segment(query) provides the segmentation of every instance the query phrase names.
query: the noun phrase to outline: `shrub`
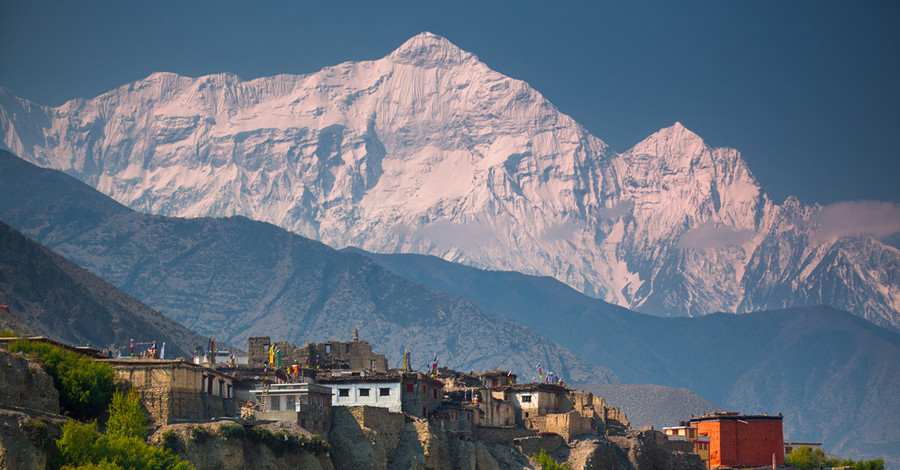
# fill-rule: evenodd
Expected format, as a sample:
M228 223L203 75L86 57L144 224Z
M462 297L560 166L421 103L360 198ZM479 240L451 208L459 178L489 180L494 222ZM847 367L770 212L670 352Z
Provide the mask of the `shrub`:
M60 396L60 406L64 413L81 420L95 419L105 410L116 389L114 369L107 364L94 361L83 355L44 343L33 342L26 340L16 340L10 344L9 351L15 353L21 352L42 360L44 368L53 379Z
M785 465L795 467L799 469L806 469L819 468L824 462L826 458L825 453L820 449L816 449L814 450L807 446L802 446L795 449L785 457Z
M230 425L225 425L220 428L219 432L221 436L226 439L241 439L245 437L246 433L244 426L237 424L232 424Z
M16 334L13 330L9 329L3 329L0 333L0 337L16 337L20 335Z
M110 407L110 417L107 423L107 429L106 433L111 436L120 436L144 438L147 432L147 417L142 408L140 396L133 390L129 390L126 395L118 391L114 393Z
M49 448L53 443L53 439L51 439L47 423L39 419L28 419L18 425L25 436L38 448Z
M191 441L197 444L201 444L207 441L213 435L206 428L200 427L191 427L190 430Z
M544 470L568 470L571 468L567 465L561 464L556 463L551 456L549 456L542 448L539 454L534 454L531 456L534 460L538 462Z
M161 437L162 443L162 448L170 452L175 454L179 453L184 450L184 444L179 435L175 431L170 429L164 432Z

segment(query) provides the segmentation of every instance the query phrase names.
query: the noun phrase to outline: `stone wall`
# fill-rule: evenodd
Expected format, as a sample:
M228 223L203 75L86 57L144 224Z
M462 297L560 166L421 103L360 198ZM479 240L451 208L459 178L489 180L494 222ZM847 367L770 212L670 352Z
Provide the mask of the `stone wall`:
M248 367L254 368L257 367L262 367L268 363L269 352L269 347L272 343L270 337L267 336L263 337L250 337L248 340Z
M592 418L584 416L578 411L573 410L566 413L556 413L529 419L527 423L529 427L540 431L558 434L568 441L576 436L587 435L597 435L597 429Z
M560 435L556 434L545 433L533 436L518 438L514 439L515 446L525 455L529 456L540 453L542 450L548 454L552 454L558 449L566 445L565 441Z
M495 443L514 446L514 439L526 437L537 436L538 432L534 430L514 426L506 427L488 427L480 426L476 428L476 439L491 443Z

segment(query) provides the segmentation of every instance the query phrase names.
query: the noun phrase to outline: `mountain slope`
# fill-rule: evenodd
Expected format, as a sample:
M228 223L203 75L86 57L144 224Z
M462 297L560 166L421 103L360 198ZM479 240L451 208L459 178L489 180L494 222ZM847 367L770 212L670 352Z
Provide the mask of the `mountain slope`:
M370 254L355 249L401 275L456 296L469 299L485 311L501 315L541 332L587 360L608 364L623 382L687 388L725 408L751 413L784 412L786 437L794 440L824 441L827 449L835 454L888 458L900 463L900 443L894 438L900 431L900 410L893 403L900 392L900 365L893 359L900 356L900 336L842 312L822 306L738 315L715 314L697 318L659 318L635 313L586 296L553 279L528 276L519 273L486 271L427 256ZM599 392L622 387L595 387Z
M657 132L623 154L615 152L523 82L503 76L439 36L423 32L380 60L340 64L308 75L281 75L245 81L229 73L192 78L161 72L88 100L74 100L56 108L40 107L0 89L0 127L4 144L30 162L66 171L130 207L147 212L190 217L245 215L339 247L358 246L370 251L430 254L475 266L552 276L586 293L623 306L662 316L696 315L821 304L843 308L883 326L900 327L900 279L893 275L900 266L900 252L871 238L830 235L817 222L821 207L803 205L793 199L778 205L767 197L736 150L710 147L679 123Z
M397 276L362 256L342 253L268 224L237 217L222 219L181 219L146 215L109 205L109 199L67 175L41 169L0 150L0 185L9 190L9 197L0 201L0 217L48 242L52 248L198 332L235 344L244 344L248 336L261 335L297 343L345 338L355 328L394 364L408 348L420 367L436 353L442 364L466 370L495 368L530 369L537 361L552 364L565 379L617 382L615 375L581 359L537 333L501 317L487 315L468 302L428 288ZM32 204L32 194L42 194L48 205L42 210ZM90 214L106 214L106 218L67 217L85 211ZM46 220L67 222L56 226Z
M196 347L203 347L205 339L146 306L113 286L31 240L4 223L0 222L0 299L9 306L11 313L34 333L78 345L88 345L101 349L119 349L126 353L131 340L166 342L166 352L172 357L189 357Z

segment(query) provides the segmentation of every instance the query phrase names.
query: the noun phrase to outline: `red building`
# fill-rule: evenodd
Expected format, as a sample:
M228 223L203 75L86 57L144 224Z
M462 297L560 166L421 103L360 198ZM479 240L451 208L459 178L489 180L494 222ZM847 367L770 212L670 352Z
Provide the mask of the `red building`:
M691 425L698 428L699 435L710 437L709 464L711 468L723 467L754 467L771 465L774 457L776 465L784 465L784 455L782 421L782 415L741 415L736 412L718 412L689 420Z

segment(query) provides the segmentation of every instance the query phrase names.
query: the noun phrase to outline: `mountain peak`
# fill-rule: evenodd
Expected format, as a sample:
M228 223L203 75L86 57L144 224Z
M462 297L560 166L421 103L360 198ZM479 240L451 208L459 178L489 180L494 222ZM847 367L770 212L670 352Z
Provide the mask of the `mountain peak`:
M428 32L422 32L409 39L389 56L394 62L427 68L431 68L444 65L458 65L477 58L474 54L464 51L441 36Z
M656 132L634 146L628 153L647 154L663 154L675 152L681 154L693 154L705 147L705 143L700 136L685 127L679 122L675 122L673 125L660 129ZM668 149L668 152L661 149Z

